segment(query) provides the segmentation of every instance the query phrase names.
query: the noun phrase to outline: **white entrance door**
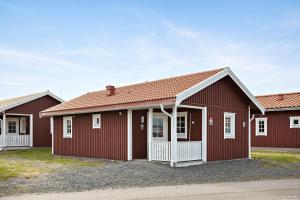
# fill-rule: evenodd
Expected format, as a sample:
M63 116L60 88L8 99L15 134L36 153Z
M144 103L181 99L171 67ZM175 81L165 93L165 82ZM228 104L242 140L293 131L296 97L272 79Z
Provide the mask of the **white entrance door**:
M153 141L168 141L168 117L165 115L161 113L153 113L153 131L152 133Z

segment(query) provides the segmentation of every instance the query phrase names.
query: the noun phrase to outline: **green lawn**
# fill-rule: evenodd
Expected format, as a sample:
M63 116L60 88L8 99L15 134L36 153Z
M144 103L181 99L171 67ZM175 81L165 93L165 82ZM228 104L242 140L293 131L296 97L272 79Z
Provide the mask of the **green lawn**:
M104 163L98 160L85 159L81 159L72 157L60 156L51 156L51 148L31 148L33 149L21 150L12 150L8 151L0 152L0 181L15 177L22 177L29 178L36 177L43 174L52 172L64 169L77 169L81 167L90 166L101 167Z
M253 159L262 160L266 165L279 166L287 166L291 164L300 163L300 153L288 151L284 151L266 150L257 150L252 152L252 157Z

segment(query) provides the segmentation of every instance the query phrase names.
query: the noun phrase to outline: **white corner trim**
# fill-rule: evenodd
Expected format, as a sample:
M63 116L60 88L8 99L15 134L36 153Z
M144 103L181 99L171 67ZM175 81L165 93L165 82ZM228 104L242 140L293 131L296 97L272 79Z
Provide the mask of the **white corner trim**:
M128 152L127 159L128 161L132 160L132 111L133 110L129 109L127 111L127 135L128 133L127 138L127 154Z
M231 68L225 68L225 69L208 78L203 81L184 91L176 95L176 105L179 105L182 101L196 93L211 85L221 79L228 75L240 88L247 96L259 109L264 115L265 109L255 97L250 92L235 75L230 69Z
M6 105L2 107L0 107L0 112L3 112L4 111L12 108L23 104L34 100L48 95L57 100L61 102L63 102L65 101L61 98L57 96L48 90L47 91L39 93L38 93L35 95L33 95L27 98L25 98L19 101Z
M207 107L204 107L202 110L202 160L205 162L207 162Z

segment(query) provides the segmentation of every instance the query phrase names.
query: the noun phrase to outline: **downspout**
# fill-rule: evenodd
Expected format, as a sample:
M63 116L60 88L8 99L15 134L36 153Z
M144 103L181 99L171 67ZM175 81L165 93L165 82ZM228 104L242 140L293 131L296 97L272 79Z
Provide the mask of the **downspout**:
M177 139L176 130L177 110L176 104L173 109L173 114L171 114L165 111L164 106L162 103L160 106L162 112L167 115L167 116L171 118L171 158L170 163L171 167L175 167L175 166L177 162Z
M248 158L251 159L251 135L252 137L251 129L252 121L253 121L255 117L255 113L254 115L253 113L251 117L251 110L249 105L248 108L248 116L249 120L248 127L248 133L249 131L248 136L248 151L249 153Z
M162 112L171 118L173 117L171 114L166 111L165 112L164 106L162 103L160 106Z

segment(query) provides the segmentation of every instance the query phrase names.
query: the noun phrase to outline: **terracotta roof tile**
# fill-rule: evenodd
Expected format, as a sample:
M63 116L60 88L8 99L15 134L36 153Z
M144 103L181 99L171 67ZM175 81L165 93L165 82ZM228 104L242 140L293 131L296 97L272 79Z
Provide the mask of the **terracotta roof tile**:
M41 113L54 112L58 112L70 110L74 111L77 110L86 109L94 107L96 108L99 107L109 106L132 103L171 99L176 97L176 95L200 82L210 77L223 70L225 68L220 68L222 69L217 69L208 71L170 78L154 81L135 84L116 88L115 95L109 96L106 95L106 90L97 91L88 93L48 109Z
M269 95L257 96L257 98L266 109L276 109L285 108L300 107L300 92L296 92L294 93L276 94ZM283 97L283 99L280 99L281 94Z

